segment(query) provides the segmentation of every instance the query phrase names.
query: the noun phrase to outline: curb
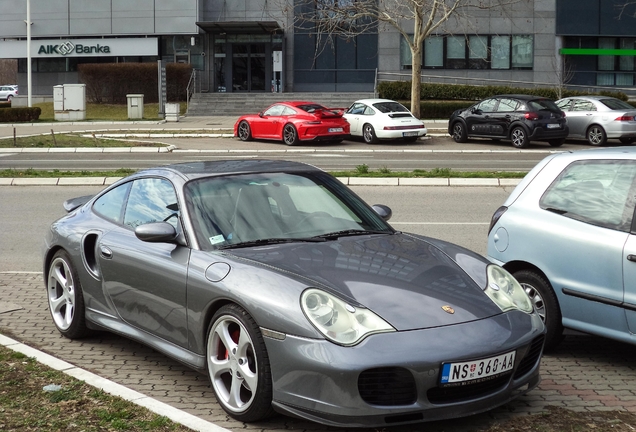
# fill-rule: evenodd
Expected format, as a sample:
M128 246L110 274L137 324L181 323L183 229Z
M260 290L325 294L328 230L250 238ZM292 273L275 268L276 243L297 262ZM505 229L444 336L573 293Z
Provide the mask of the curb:
M0 345L33 358L40 363L55 370L59 371L86 383L111 395L116 396L149 410L154 413L168 418L172 421L180 424L199 432L230 432L229 430L173 407L167 404L92 373L24 344L0 334Z
M522 178L404 178L392 177L384 178L362 177L338 177L339 181L348 186L436 186L445 187L443 186L457 187L464 186L481 187L504 187L515 186L521 182ZM0 186L109 186L123 177L61 177L59 178L0 178Z

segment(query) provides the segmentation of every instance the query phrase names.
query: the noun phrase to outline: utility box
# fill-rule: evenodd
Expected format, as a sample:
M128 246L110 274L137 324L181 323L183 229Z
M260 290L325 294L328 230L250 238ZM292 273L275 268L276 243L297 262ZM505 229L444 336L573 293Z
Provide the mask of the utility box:
M178 122L179 120L180 108L180 104L178 103L166 103L165 106L165 120L169 122Z
M144 94L127 94L127 107L128 119L142 119L144 114Z
M66 84L53 87L54 101L54 117L56 121L73 121L86 119L86 97L85 84Z

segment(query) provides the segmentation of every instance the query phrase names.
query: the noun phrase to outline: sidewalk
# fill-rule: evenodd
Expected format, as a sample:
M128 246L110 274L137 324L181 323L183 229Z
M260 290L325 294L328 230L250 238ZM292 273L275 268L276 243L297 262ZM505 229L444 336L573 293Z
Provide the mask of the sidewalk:
M335 429L305 421L279 416L265 422L246 424L230 419L216 402L207 377L196 372L145 346L110 333L102 333L88 339L72 341L61 336L55 328L50 317L41 273L0 273L0 288L13 307L4 312L0 307L0 326L7 336L43 351L70 365L80 378L94 374L102 379L101 383L113 382L104 387L118 389L124 396L132 394L134 400L156 400L155 406L160 407L166 404L177 410L162 414L181 413L184 420L205 422L206 426L194 430L223 432L220 428L253 432L293 430L331 431ZM598 411L619 410L636 412L636 347L592 336L568 335L555 353L543 356L541 366L542 382L538 388L510 403L485 413L465 418L399 428L400 431L455 432L475 431L494 422L545 411L546 406L557 406L576 411ZM357 428L355 432L366 432ZM337 429L342 432L348 429Z

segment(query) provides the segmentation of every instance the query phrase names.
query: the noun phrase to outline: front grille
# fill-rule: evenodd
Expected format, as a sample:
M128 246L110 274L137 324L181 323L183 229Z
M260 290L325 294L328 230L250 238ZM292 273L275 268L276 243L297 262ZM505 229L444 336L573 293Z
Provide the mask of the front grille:
M532 341L529 349L524 357L518 366L513 378L516 379L521 378L533 369L540 357L542 350L544 342L544 335L542 335L537 337Z
M366 370L361 373L358 379L358 390L362 399L369 404L374 405L387 406L406 405L414 403L417 398L417 392L414 378L411 372L406 369L397 367L385 367Z
M428 390L427 395L428 400L434 404L441 404L461 402L478 398L491 394L507 386L510 380L511 372L504 375L487 381L471 384L446 387L435 387Z

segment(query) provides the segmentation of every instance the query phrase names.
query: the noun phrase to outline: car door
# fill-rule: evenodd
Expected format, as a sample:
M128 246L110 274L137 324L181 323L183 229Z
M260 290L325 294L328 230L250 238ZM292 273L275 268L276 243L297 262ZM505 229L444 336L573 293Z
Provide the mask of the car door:
M466 119L468 135L475 136L487 136L491 135L491 128L493 120L492 116L496 109L498 99L492 98L483 101L473 107Z
M364 114L365 109L366 105L362 103L354 103L346 112L344 116L350 125L350 131L351 135L362 136L361 125L361 118Z
M98 240L97 249L104 291L122 320L137 328L183 347L187 347L188 336L186 322L186 277L190 252L189 248L170 243L154 243L141 241L134 234L134 227L147 223L165 220L176 227L180 224L176 194L172 185L167 179L155 178L136 179L132 184L122 217L122 223L106 233Z
M281 122L283 122L282 115L285 109L284 105L277 104L272 106L263 112L261 119L259 122L260 131L260 135L262 138L275 139L281 139L281 134L278 132L282 129Z
M511 124L515 117L515 112L520 105L520 104L517 100L510 98L501 98L495 111L491 114L490 129L489 135L495 136L506 137Z
M566 120L569 127L569 137L585 138L587 129L593 121L596 111L596 107L593 102L577 98L573 98L569 109L566 113Z
M541 207L554 215L541 222L545 227L554 219L560 222L549 230L553 233L543 245L545 249L543 260L549 261L548 277L559 297L564 326L609 336L613 333L627 334L627 322L623 303L628 298L636 306L636 293L634 289L636 278L636 261L632 267L630 254L636 255L636 242L630 234L634 212L635 196L636 162L627 160L590 160L573 163L567 167L541 198Z

